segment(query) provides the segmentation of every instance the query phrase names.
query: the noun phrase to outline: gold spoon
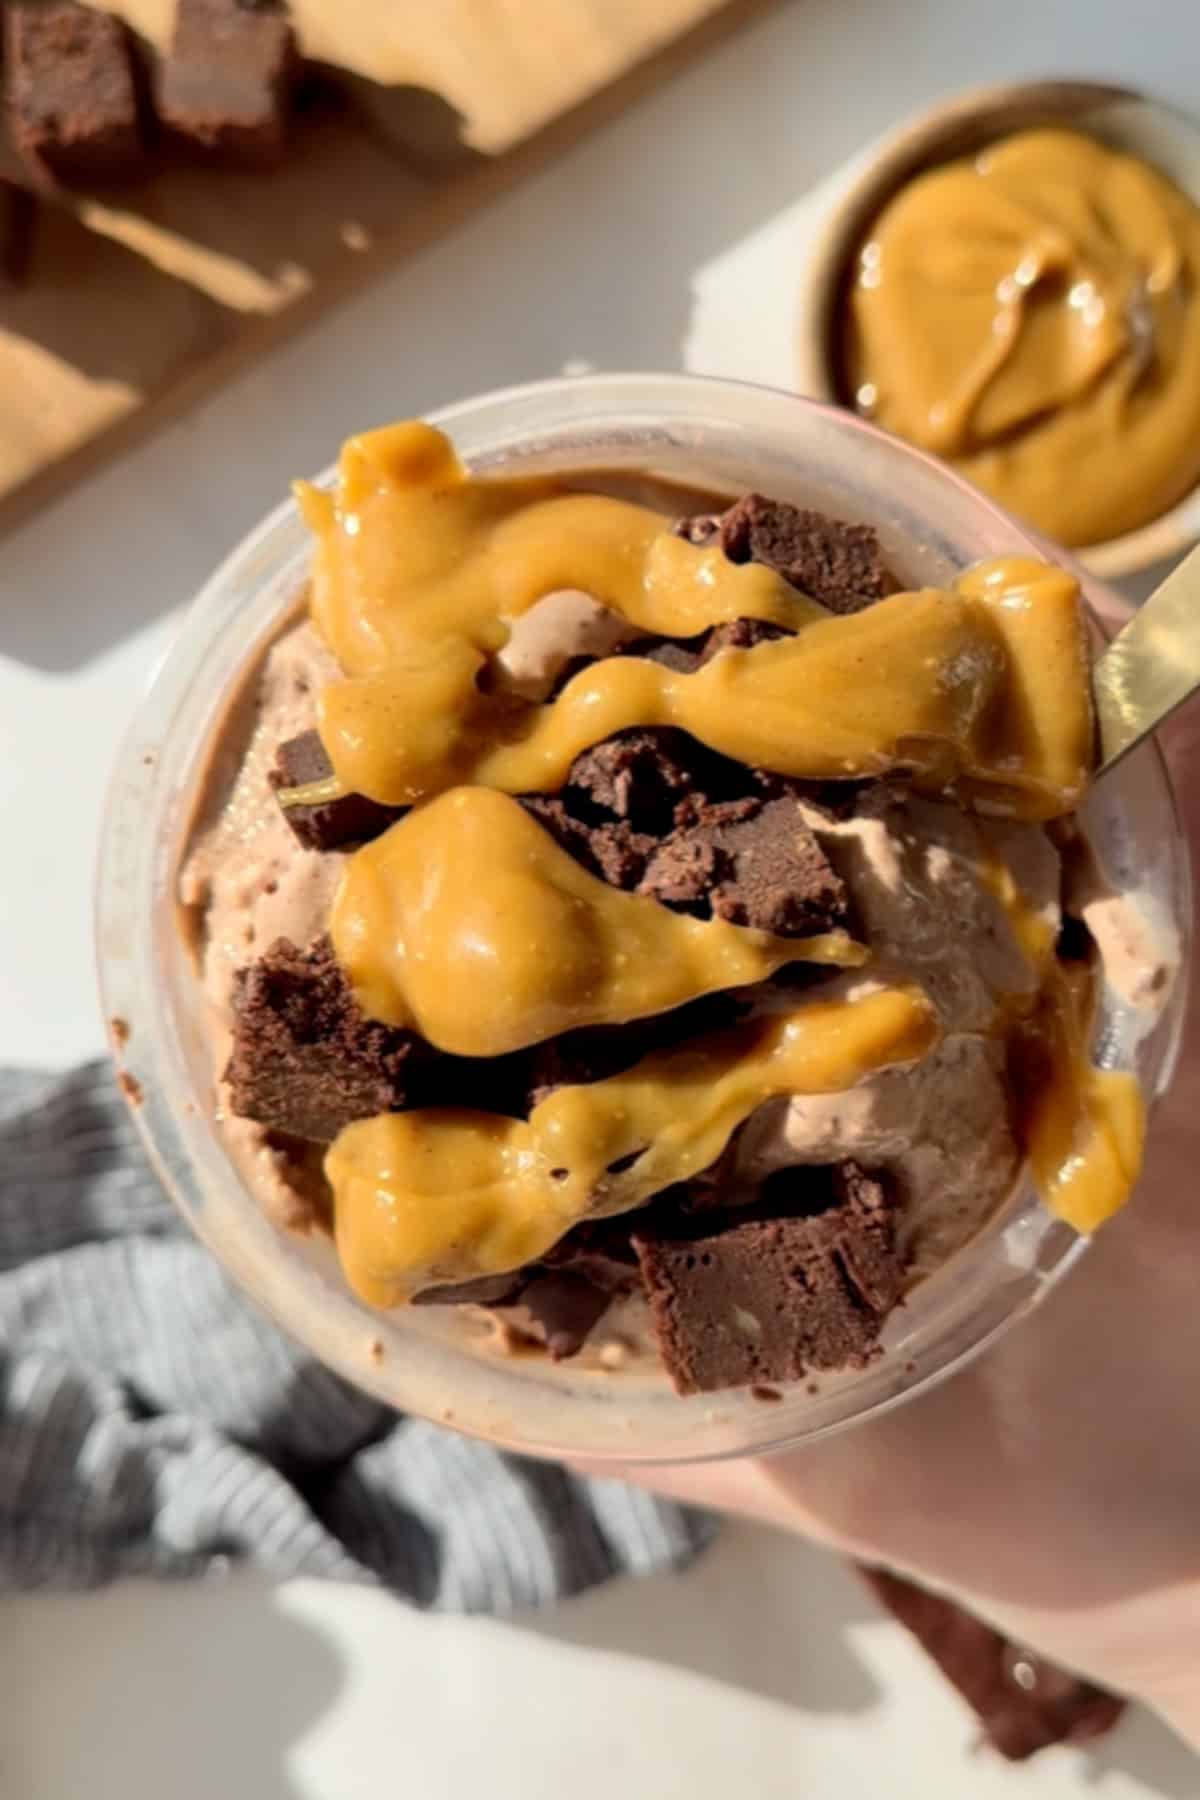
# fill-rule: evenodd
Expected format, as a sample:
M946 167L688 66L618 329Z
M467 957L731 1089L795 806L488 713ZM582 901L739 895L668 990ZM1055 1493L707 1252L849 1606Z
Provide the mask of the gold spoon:
M1099 736L1100 762L1096 776L1103 775L1143 739L1155 731L1200 685L1200 550L1195 548L1148 598L1093 666L1092 681Z

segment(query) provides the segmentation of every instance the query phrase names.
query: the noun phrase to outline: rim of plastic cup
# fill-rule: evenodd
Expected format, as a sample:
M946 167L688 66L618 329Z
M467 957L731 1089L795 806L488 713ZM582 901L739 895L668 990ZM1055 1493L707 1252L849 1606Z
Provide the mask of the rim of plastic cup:
M200 991L178 931L175 887L205 758L231 690L293 607L307 569L308 538L293 502L286 500L234 549L197 595L134 720L115 765L101 841L95 910L101 991L135 1124L156 1171L189 1224L252 1299L318 1359L389 1404L522 1453L626 1462L697 1461L790 1448L878 1414L956 1372L1039 1302L1085 1252L1086 1242L1041 1207L1026 1180L980 1234L919 1286L886 1323L883 1356L866 1367L787 1387L771 1405L742 1390L680 1399L659 1371L597 1369L497 1356L446 1307L374 1314L345 1287L329 1246L279 1231L250 1195L214 1122L212 1072ZM425 416L449 433L474 472L619 469L682 476L671 462L686 455L693 482L727 492L752 479L773 432L769 462L786 461L794 438L812 505L826 499L799 442L815 435L844 458L832 488L862 495L856 516L872 516L888 553L910 581L944 564L954 542L938 524L956 510L970 519L973 556L1047 548L954 473L844 411L769 388L697 376L616 374L542 381L459 402ZM1135 1063L1151 1104L1167 1087L1178 1046L1186 995L1191 901L1189 862L1162 759L1154 746L1139 749L1104 786L1104 818L1090 825L1139 883L1155 862L1154 901L1179 946L1180 972L1156 1028L1137 1046ZM1131 1022L1117 1005L1101 1018L1099 1060L1128 1060ZM1110 591L1061 552L1051 554L1074 569L1093 609ZM1158 815L1153 842L1139 841L1139 816Z

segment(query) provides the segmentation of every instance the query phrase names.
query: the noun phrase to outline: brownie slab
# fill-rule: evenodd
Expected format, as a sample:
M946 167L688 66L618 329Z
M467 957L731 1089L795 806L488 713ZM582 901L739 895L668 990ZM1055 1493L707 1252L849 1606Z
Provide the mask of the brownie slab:
M116 17L63 0L45 4L11 4L5 16L5 82L7 111L15 145L35 177L75 185L126 177L137 169L143 152L135 78L128 33Z
M894 1229L895 1199L883 1182L849 1162L831 1167L789 1169L774 1180L767 1206L788 1208L764 1215L698 1213L693 1219L634 1226L633 1239L661 1357L676 1390L684 1395L740 1386L795 1382L811 1371L863 1366L875 1354L884 1319L901 1295L904 1271Z
M872 527L853 524L756 493L748 493L721 515L697 515L677 521L675 531L699 546L718 541L728 560L741 564L753 561L771 568L799 590L836 613L845 614L864 609L897 589L895 581L884 563L878 537Z
M298 66L295 36L285 7L276 0L179 0L173 37L156 83L156 106L161 121L176 138L207 153L245 164L271 166L281 159L284 149L288 109Z
M348 1123L405 1106L416 1041L412 1033L369 1020L358 1007L326 937L304 950L283 939L235 976L233 1050L225 1073L234 1112L284 1133L317 1143L328 1143Z

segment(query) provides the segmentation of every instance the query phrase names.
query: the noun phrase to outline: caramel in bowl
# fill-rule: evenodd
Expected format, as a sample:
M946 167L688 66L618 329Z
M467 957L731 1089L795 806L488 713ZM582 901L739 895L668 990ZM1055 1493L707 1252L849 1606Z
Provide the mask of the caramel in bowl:
M868 150L835 183L802 273L796 369L800 390L868 413L876 422L944 458L1045 534L1073 544L1089 567L1107 576L1122 576L1180 551L1200 534L1200 387L1200 134L1191 120L1131 91L1083 82L1044 82L977 89L936 106ZM1011 280L1008 261L1020 262L1030 276L1025 290Z

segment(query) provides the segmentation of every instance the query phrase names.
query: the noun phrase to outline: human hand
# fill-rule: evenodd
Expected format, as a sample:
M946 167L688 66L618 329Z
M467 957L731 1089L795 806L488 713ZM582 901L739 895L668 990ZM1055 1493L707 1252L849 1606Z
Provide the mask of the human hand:
M897 1410L815 1446L774 1458L630 1473L628 1478L704 1506L737 1512L812 1536L855 1557L888 1564L954 1594L1012 1638L1107 1685L1144 1698L1200 1743L1200 1414L1196 1402L1200 1352L1200 1006L1193 997L1175 1081L1153 1118L1144 1172L1129 1206L1100 1232L1088 1254L1046 1304L964 1372ZM1194 710L1168 728L1165 743L1193 856L1200 862L1200 718Z

